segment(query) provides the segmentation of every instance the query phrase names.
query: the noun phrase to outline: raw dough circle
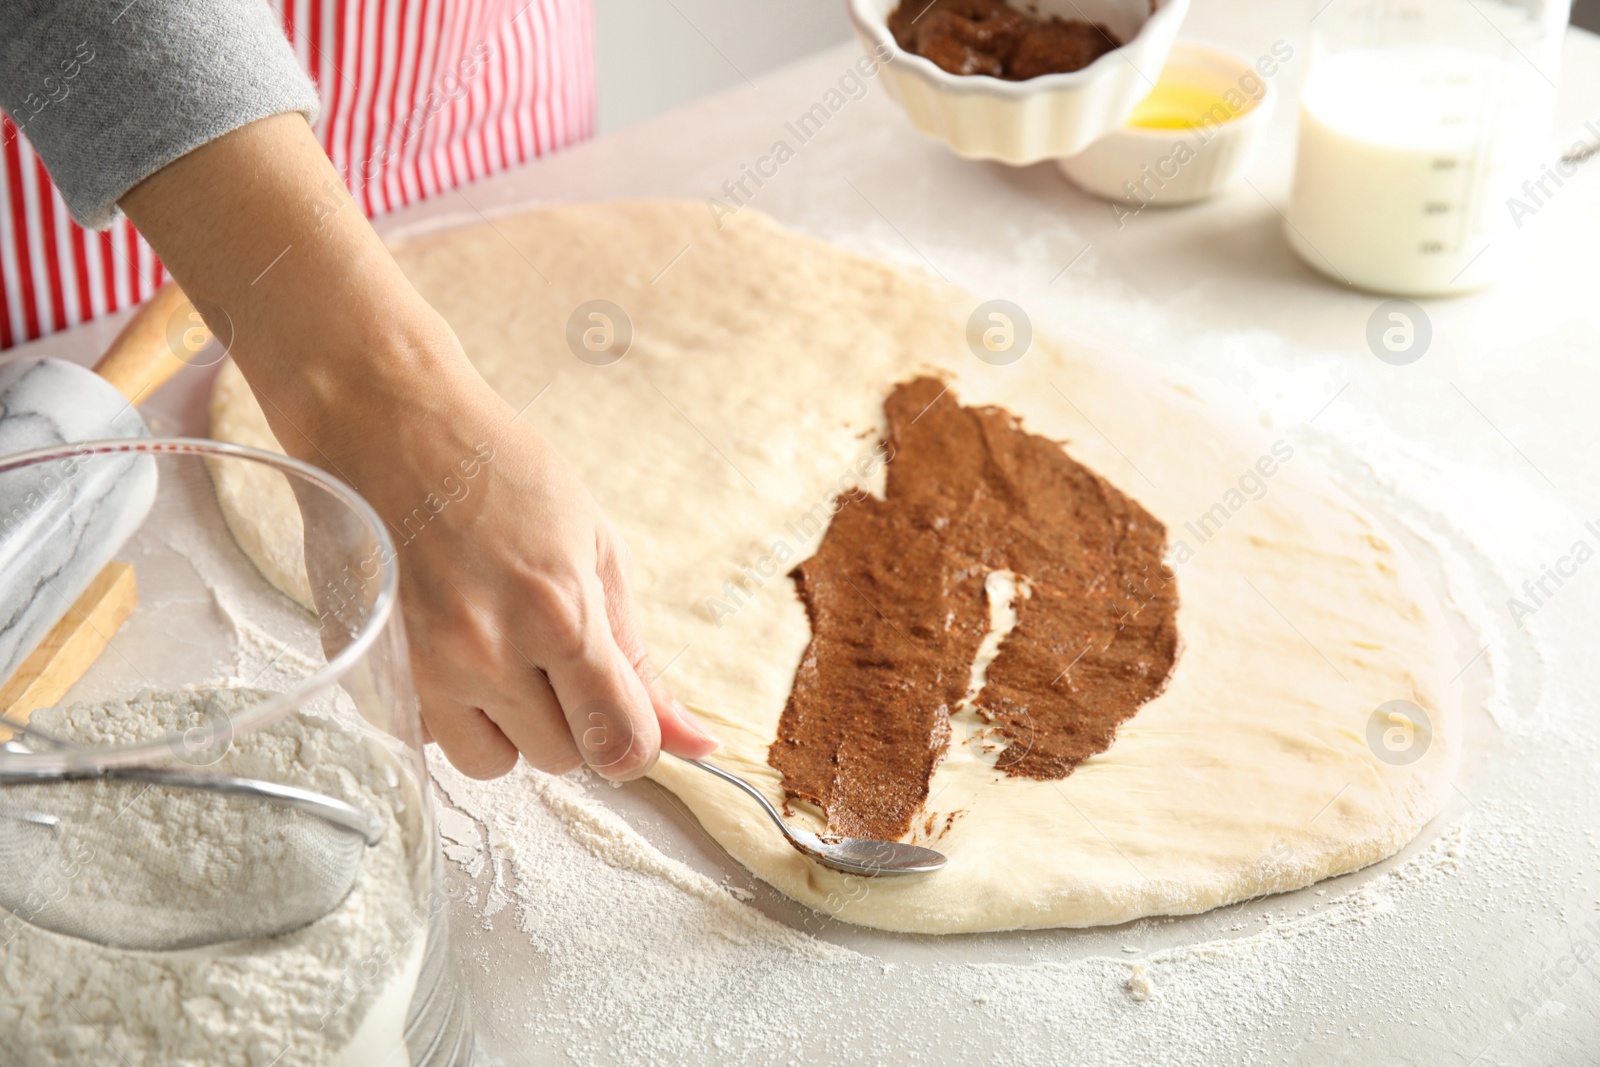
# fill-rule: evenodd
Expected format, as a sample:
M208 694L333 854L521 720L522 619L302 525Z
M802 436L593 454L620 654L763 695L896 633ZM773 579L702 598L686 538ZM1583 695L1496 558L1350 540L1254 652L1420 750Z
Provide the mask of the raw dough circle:
M1019 415L1028 430L1051 437L1166 523L1178 580L1183 653L1167 690L1122 725L1112 746L1057 782L1005 778L963 740L962 728L933 781L928 808L950 865L933 877L863 880L820 869L787 847L753 805L713 778L665 759L652 771L732 854L785 894L849 921L892 930L938 933L1118 923L1147 915L1192 913L1355 869L1397 852L1439 810L1459 759L1460 717L1445 621L1414 564L1374 520L1285 443L1252 439L1194 393L1124 362L1035 340L1023 359L998 366L974 357L964 334L977 300L791 232L748 209L716 225L699 203L629 202L531 210L409 240L394 250L409 277L450 322L485 378L563 451L634 547L641 626L666 682L725 742L715 759L781 800L780 780L765 758L810 632L787 570L813 550L834 496L858 483L881 493L883 466L872 460L891 386L923 370L947 375L962 403L996 403ZM625 358L597 365L567 345L573 310L600 299L624 310L633 334ZM1421 758L1403 761L1367 740L1375 708L1410 700L1430 717ZM284 499L222 495L234 529L286 550ZM220 437L265 425L233 371L219 383L213 423Z
M239 546L271 584L311 612L316 610L304 559L303 522L295 496L287 477L266 464L218 457L207 462L223 517ZM223 367L213 387L211 407L211 436L215 439L279 453L283 452L247 382L230 360Z

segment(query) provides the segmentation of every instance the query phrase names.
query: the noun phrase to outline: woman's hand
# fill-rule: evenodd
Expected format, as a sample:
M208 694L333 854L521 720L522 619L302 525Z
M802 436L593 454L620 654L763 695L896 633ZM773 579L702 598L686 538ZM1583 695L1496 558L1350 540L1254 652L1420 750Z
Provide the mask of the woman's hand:
M232 339L231 350L286 451L350 482L376 508L398 543L402 603L426 729L460 770L477 778L504 774L522 753L535 767L559 773L585 762L613 780L638 777L663 749L693 758L717 745L657 685L638 634L629 593L627 547L555 451L483 382L465 358L451 330L411 287L348 196L300 115L264 119L199 148L141 183L121 203L218 334Z
M585 763L610 779L628 779L646 772L660 748L688 756L703 756L716 745L657 684L634 619L626 544L564 462L460 357L428 375L424 390L363 382L364 400L337 408L339 427L320 433L322 460L346 476L385 519L397 543L405 616L425 725L458 770L478 778L504 774L522 753L536 768L559 773Z

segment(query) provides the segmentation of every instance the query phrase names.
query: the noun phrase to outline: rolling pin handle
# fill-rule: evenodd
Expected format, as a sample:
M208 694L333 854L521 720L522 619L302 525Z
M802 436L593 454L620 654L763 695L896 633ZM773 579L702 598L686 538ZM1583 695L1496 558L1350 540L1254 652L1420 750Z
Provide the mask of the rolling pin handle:
M113 341L95 367L95 371L132 402L138 403L189 363L178 354L169 338L172 318L190 303L175 282L169 281L139 308ZM202 346L190 344L196 339L209 340L210 335L195 312L181 327L185 354ZM203 331L199 339L191 331Z

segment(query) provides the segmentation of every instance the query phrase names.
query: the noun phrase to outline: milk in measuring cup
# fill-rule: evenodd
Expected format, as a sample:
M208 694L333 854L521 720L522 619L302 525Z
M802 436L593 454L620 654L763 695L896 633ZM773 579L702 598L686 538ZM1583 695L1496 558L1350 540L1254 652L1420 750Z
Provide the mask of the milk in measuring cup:
M1536 172L1547 145L1548 87L1527 64L1443 43L1348 50L1313 65L1303 88L1295 178L1286 231L1290 243L1306 262L1332 277L1358 287L1403 294L1442 294L1481 287L1499 278L1513 258L1515 225L1506 206L1512 191Z

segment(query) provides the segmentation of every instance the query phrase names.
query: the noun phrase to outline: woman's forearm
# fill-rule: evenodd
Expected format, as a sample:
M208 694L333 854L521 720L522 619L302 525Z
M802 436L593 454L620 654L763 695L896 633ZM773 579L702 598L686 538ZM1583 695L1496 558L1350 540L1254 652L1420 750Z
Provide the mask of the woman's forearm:
M226 340L288 450L303 455L327 443L295 440L300 435L337 438L349 436L329 414L343 410L347 397L358 390L369 404L392 390L415 394L415 382L461 357L449 331L405 278L345 188L304 119L296 113L262 119L211 142L153 174L124 197L120 203L217 334Z
M609 778L633 778L646 771L661 748L697 757L716 747L655 680L634 618L622 540L556 452L474 372L449 326L417 295L348 195L299 115L262 119L208 144L150 176L121 202L233 354L285 449L348 480L394 527L468 455L493 456L469 501L441 513L429 534L401 547L401 593L425 724L459 769L483 777L506 772L521 754L541 769L562 772L584 761Z

